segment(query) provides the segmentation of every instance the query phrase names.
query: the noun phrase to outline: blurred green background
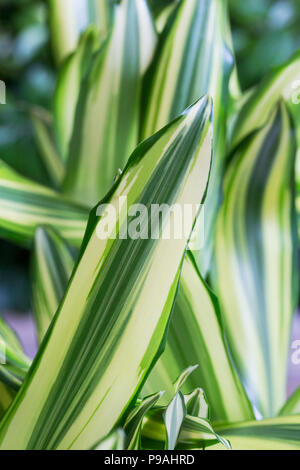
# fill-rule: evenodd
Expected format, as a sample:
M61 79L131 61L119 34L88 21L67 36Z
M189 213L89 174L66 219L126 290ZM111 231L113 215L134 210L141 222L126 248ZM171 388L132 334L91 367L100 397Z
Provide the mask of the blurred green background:
M0 79L5 81L7 88L7 105L0 105L0 157L17 170L39 182L48 182L47 174L39 157L39 153L35 143L33 130L29 116L30 104L39 105L50 110L57 72L51 50L47 2L39 0L0 0ZM300 0L230 0L230 15L239 76L243 91L256 83L273 67L287 60L300 46ZM28 280L29 256L27 252L0 240L0 309L23 312L30 310L30 288ZM161 0L149 0L155 15L160 13ZM79 8L81 0L74 0L74 7ZM165 0L166 5L173 0Z

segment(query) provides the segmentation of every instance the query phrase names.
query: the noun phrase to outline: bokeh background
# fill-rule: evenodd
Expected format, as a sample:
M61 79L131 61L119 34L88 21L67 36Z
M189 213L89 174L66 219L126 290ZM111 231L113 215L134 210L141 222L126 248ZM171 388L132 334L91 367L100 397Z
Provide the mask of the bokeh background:
M37 181L49 184L47 173L39 156L34 137L34 132L29 115L31 106L38 105L50 110L58 70L52 53L47 0L0 0L0 79L5 81L7 88L7 105L0 105L0 157L17 170ZM239 78L243 91L247 89L258 82L273 67L286 61L300 46L300 0L229 0L231 24ZM17 331L28 354L34 356L36 349L35 333L31 316L31 295L29 279L30 261L28 252L0 239L0 312ZM300 383L300 366L292 365L290 360L289 383L289 393ZM292 339L300 339L300 323L298 315L295 320ZM159 13L160 1L150 0L155 15ZM74 0L74 6L80 14L82 0ZM173 0L165 0L167 4ZM83 18L82 29L85 26Z

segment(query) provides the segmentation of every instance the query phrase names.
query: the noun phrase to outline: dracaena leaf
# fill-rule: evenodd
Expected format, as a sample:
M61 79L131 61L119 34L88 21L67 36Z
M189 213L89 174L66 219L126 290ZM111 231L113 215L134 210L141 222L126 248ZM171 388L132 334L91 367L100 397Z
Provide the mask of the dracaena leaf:
M216 427L216 432L226 439L230 441L233 450L300 450L300 415L291 417L279 417L271 419L266 419L259 421L255 421L240 423L229 425L221 425ZM215 450L217 446L212 446L207 450Z
M76 15L76 8L74 8L74 0L65 0L62 2L59 0L48 0L49 14L51 38L52 46L55 59L58 65L76 48L79 35L79 27Z
M73 130L76 108L80 91L81 84L88 71L91 64L93 54L100 45L99 34L96 28L90 26L83 34L75 51L65 61L60 71L54 97L54 122L56 134L62 157L65 163L67 158L71 136Z
M148 411L153 408L155 404L159 401L164 392L159 392L143 399L132 411L127 418L124 427L125 432L126 436L126 449L131 450L139 450L141 447L141 432L143 420Z
M119 429L116 430L111 432L110 434L100 441L97 445L92 448L92 450L104 451L111 450L125 450L125 442L126 436L123 430L119 428Z
M98 28L100 32L100 36L102 40L107 37L111 29L113 23L115 3L114 0L85 0L87 5L88 19L91 24L95 24Z
M222 0L182 0L177 6L162 35L155 58L145 81L144 88L144 110L142 114L142 121L141 138L147 137L167 123L206 92L214 98L214 156L210 181L204 209L205 213L205 246L201 252L201 257L197 251L197 261L201 267L201 271L205 276L209 269L212 253L216 213L219 205L222 171L225 154L225 134L227 102L229 98L228 84L233 62L232 56L226 44L227 36L227 2Z
M37 145L40 151L41 158L45 166L50 179L54 187L59 188L64 177L65 169L55 141L52 118L46 110L36 107L32 107L30 111L31 118L34 128Z
M11 388L9 389L18 390L22 384L31 363L30 359L25 354L20 343L13 330L4 321L0 316L0 381Z
M66 239L76 246L80 246L87 222L88 211L85 207L70 201L53 190L36 183L20 175L2 161L0 161L0 232L1 236L27 247L31 245L36 227L40 225L49 225L55 227L58 232Z
M145 385L145 392L150 393L155 389L166 390L165 401L173 394L172 378L190 363L198 363L198 367L187 379L182 391L186 393L200 386L204 389L208 399L213 420L228 421L239 421L245 419L249 420L254 417L249 401L238 377L232 365L225 342L218 301L201 277L191 254L185 258L178 295L176 301L168 335L166 349L151 373Z
M206 419L194 416L186 415L182 422L176 446L176 450L193 449L203 449L216 444L220 442L222 448L231 449L231 445L229 441L216 432L210 422ZM155 410L145 418L142 430L142 436L143 442L146 448L151 449L155 448L160 449L164 448L166 435L165 424L163 419L164 407L158 410Z
M79 258L67 291L20 392L2 421L0 431L1 448L60 449L89 449L94 443L95 436L102 438L119 422L138 392L157 357L162 344L177 290L187 240L183 236L179 239L119 237L103 238L99 235L107 224L104 216L97 218L98 207L91 215ZM129 213L124 207L124 196L129 208L138 202L148 208L155 204L176 204L182 208L187 204L198 205L204 198L210 170L212 130L211 119L212 107L210 98L204 97L168 126L140 145L132 155L124 172L104 201L113 208L123 204L114 225L120 234L131 220ZM170 213L163 212L163 225L169 221ZM188 228L191 232L195 223L191 219Z
M209 419L209 409L207 400L204 392L202 388L197 388L189 394L184 396L187 413L188 415L195 416L200 418Z
M8 408L15 396L16 392L10 388L10 387L5 384L0 382L0 420L4 413Z
M39 227L36 231L34 241L34 246L32 267L33 303L39 339L41 341L45 334L50 324L66 290L75 262L75 253L70 247L54 230L49 227Z
M139 106L142 77L152 57L156 38L150 15L145 0L125 0L116 7L114 26L106 43L96 55L90 71L82 85L69 152L66 176L64 183L64 191L80 202L83 193L86 201L93 205L107 192L113 183L114 177L119 168L123 168L130 154L138 143Z
M181 392L179 391L172 400L163 414L163 417L166 429L166 450L174 450L176 445L183 421L187 413L184 398Z
M295 217L293 195L293 169L295 153L295 143L291 131L290 120L284 105L280 104L273 113L268 123L239 148L231 163L226 176L224 201L218 220L216 251L217 278L216 285L222 309L222 316L232 356L251 400L262 415L268 417L277 414L285 401L287 359L292 316L296 308L298 284L296 264Z
M289 398L280 411L280 415L283 416L288 416L297 414L300 415L300 387L298 387L295 391Z
M289 101L292 99L293 95L298 93L294 85L297 84L300 78L300 54L298 51L288 62L283 65L278 67L262 80L260 84L247 92L246 99L242 97L243 102L241 108L237 114L233 128L230 144L232 150L246 137L266 124L274 107L281 97Z

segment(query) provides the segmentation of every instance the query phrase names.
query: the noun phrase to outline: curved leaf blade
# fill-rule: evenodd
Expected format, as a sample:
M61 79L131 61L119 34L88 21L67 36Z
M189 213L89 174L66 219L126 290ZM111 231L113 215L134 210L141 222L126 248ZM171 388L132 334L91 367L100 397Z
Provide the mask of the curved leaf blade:
M92 66L86 80L82 85L69 152L66 176L63 186L65 193L80 202L83 194L87 202L92 206L111 188L115 176L119 168L123 169L126 162L138 142L138 130L141 80L145 70L151 59L156 40L151 17L144 0L125 0L116 7L114 26L111 34L106 43L96 55Z
M281 417L259 421L254 421L246 423L242 423L230 426L216 427L217 432L224 438L230 440L233 450L299 450L300 446L300 415L292 417ZM215 450L219 447L213 446L207 450Z
M221 304L225 329L233 358L248 394L258 410L264 417L276 416L285 401L285 389L287 361L292 316L296 308L298 287L295 248L295 217L293 195L293 169L295 153L295 144L291 131L291 123L284 105L280 104L273 114L269 122L239 149L228 170L225 186L225 200L219 215L216 246L217 286L219 299Z
M40 227L35 231L33 258L32 263L32 286L33 303L38 333L39 340L42 340L54 316L66 290L75 262L75 255L68 244L50 227Z
M188 254L184 263L179 290L168 334L166 349L151 373L145 385L146 394L157 388L166 390L165 399L169 399L173 393L172 378L190 363L199 363L198 368L189 376L183 389L186 394L200 385L204 390L207 396L213 421L235 421L248 420L254 417L251 406L239 379L232 365L226 346L218 302L216 298L202 278L192 256Z
M120 420L137 394L160 352L176 293L187 240L117 238L103 240L97 236L106 224L105 217L97 219L97 207L92 213L77 265L72 275L68 290L64 298L21 389L15 401L1 422L0 433L1 448L60 449L88 449L93 445L94 435L105 436ZM212 105L210 99L204 97L171 124L139 146L132 156L122 176L104 201L117 208L123 197L127 197L128 207L139 202L149 208L153 204L178 204L182 209L185 204L199 205L204 198L210 170L212 133L211 122ZM118 213L116 224L120 234L129 221L127 209ZM166 269L163 276L157 277L163 265ZM165 224L169 221L170 214L163 214ZM189 228L191 233L194 224L191 220ZM61 345L58 353L57 344Z
M158 47L158 51L144 85L144 93L145 109L141 132L141 138L147 137L169 122L201 96L206 93L213 97L214 105L214 157L208 191L204 206L205 214L205 232L204 247L194 252L204 277L209 270L212 256L216 217L219 205L221 186L221 180L226 150L225 137L227 106L229 99L229 80L232 69L233 61L232 55L226 43L228 34L227 2L223 0L183 0L178 5L163 33Z
M80 246L86 226L88 214L88 209L72 202L52 190L21 176L2 161L0 161L0 236L16 242L26 247L31 246L35 230L40 225L49 225L54 227L63 237L76 246Z

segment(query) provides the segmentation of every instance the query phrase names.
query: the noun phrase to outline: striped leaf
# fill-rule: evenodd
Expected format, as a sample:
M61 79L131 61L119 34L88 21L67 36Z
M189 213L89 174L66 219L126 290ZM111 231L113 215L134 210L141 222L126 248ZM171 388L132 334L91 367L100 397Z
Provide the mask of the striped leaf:
M204 391L197 387L194 391L189 394L184 396L187 413L188 415L195 416L200 418L209 419L209 412L208 403Z
M92 212L78 262L63 300L20 391L1 423L0 440L2 449L90 449L97 435L100 439L110 432L121 419L136 396L157 357L165 335L178 286L179 277L187 242L185 238L167 240L165 236L146 238L142 236L150 216L147 212L139 223L144 226L139 238L123 236L125 227L136 224L137 213L126 209L139 202L149 208L154 204L177 204L181 209L187 204L198 205L203 199L207 185L211 161L212 126L211 122L212 104L205 96L170 125L139 146L130 159L125 171L103 203L119 209L113 225L108 224L109 217L97 208ZM170 213L162 213L164 235L170 221ZM191 219L188 228L191 232L195 223ZM109 237L102 237L106 228ZM119 236L114 236L114 228Z
M297 414L300 415L300 387L296 389L296 390L290 397L284 405L280 411L280 415L283 416L289 416Z
M242 98L242 104L234 119L235 122L231 138L230 146L232 150L246 137L263 126L267 121L274 106L279 99L283 98L292 114L296 128L297 144L298 149L296 178L297 184L297 194L296 205L298 216L298 237L300 241L300 141L300 115L299 108L300 96L299 92L300 74L300 52L297 52L288 62L277 68L264 78L260 84L247 92L246 99Z
M90 27L85 31L80 40L77 48L74 53L69 56L64 63L59 74L54 99L54 121L56 134L62 157L65 162L68 155L70 141L72 134L74 124L76 108L79 96L81 83L87 73L92 61L92 57L97 47L100 47L99 35L94 27Z
M174 450L177 443L181 428L185 417L187 413L183 394L179 391L172 400L163 414L163 419L165 424L166 430L166 450Z
M177 6L178 1L175 1L164 5L160 12L156 15L155 22L156 28L158 33L161 34L174 11Z
M112 431L109 435L102 440L100 442L97 446L92 449L93 450L105 451L106 450L125 450L125 439L126 437L124 431L121 429L117 429L116 431Z
M141 449L141 431L144 417L154 406L164 393L162 392L158 392L142 400L132 411L127 418L124 427L125 432L126 436L126 449L131 450L137 450Z
M50 21L50 28L53 51L55 59L58 65L62 64L67 57L75 51L81 32L85 30L89 25L94 25L98 32L101 40L105 40L111 30L114 14L114 0L63 0L48 0Z
M54 57L58 65L69 55L69 54L75 50L79 36L80 29L78 19L76 13L76 8L74 8L74 0L64 0L63 2L60 0L48 0L50 25L51 39Z
M189 376L182 390L186 393L200 386L204 389L207 396L213 420L226 421L235 421L248 420L254 417L250 404L238 377L233 368L224 339L224 335L221 320L219 306L216 298L201 277L192 256L189 254L185 260L183 268L179 291L170 325L166 349L151 373L145 385L145 393L150 393L155 389L161 389L167 392L164 397L165 401L169 399L173 393L172 381L184 367L192 363L198 363L199 367Z
M18 390L22 384L31 362L29 358L24 353L20 343L12 329L3 320L0 316L0 382L5 383L11 390ZM6 399L8 390L6 388ZM4 389L2 389L2 393L4 394Z
M230 442L218 433L216 433L209 421L198 417L187 415L183 421L176 448L178 450L183 450L187 448L196 449L203 449L216 444L219 442L223 449L231 449ZM152 412L145 418L142 430L143 443L147 449L163 449L165 440L165 427L163 417L164 409L162 408Z
M99 30L101 39L105 39L108 35L111 29L113 21L114 13L114 0L85 0L87 5L89 23L97 25Z
M278 67L267 76L263 80L260 84L248 92L247 97L237 115L233 129L230 145L231 149L235 147L246 137L266 124L274 107L280 98L284 98L288 103L292 100L294 95L298 93L295 89L295 85L300 79L300 51L292 57L292 59L283 65Z
M93 205L109 190L113 183L114 177L118 169L123 168L130 154L138 143L139 106L142 76L151 59L155 45L155 35L150 15L145 0L124 0L116 9L115 20L111 36L95 57L93 65L87 79L82 85L69 152L66 177L64 183L64 190L70 196L79 201L84 197L87 202Z
M32 285L33 303L39 339L41 342L64 295L75 263L75 254L64 240L52 229L48 227L39 227L36 231L35 235L32 268Z
M233 159L227 173L225 184L225 200L219 215L217 231L216 256L218 296L221 304L224 324L232 355L249 396L261 414L267 418L277 414L285 401L286 393L286 374L292 316L296 308L298 283L296 266L295 221L293 198L293 170L295 151L294 139L291 133L290 120L284 105L280 103L266 125L240 147Z
M51 183L57 188L59 187L63 179L65 171L64 166L59 153L57 147L54 135L52 117L46 110L38 107L32 107L30 113L35 133L36 142L39 149L41 158L49 176Z
M229 96L228 84L232 66L232 56L225 43L227 32L227 2L223 0L182 0L173 14L165 29L158 47L156 57L147 78L144 89L145 111L141 134L142 138L148 137L171 120L206 92L214 98L214 156L211 177L205 204L205 245L201 251L196 254L202 273L206 274L209 268L213 245L213 236L217 209L219 204L222 170L225 153L225 125L226 107Z
M217 432L224 438L230 441L233 450L300 450L300 415L292 417L281 417L259 421L255 421L231 425L224 427L216 428ZM222 446L213 446L207 450L213 450L222 449Z
M72 203L54 191L36 183L20 175L2 161L0 161L0 236L16 242L27 247L31 245L36 227L40 225L49 225L55 227L58 232L66 239L76 246L80 246L86 226L88 211L85 207Z

